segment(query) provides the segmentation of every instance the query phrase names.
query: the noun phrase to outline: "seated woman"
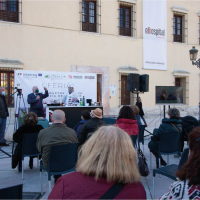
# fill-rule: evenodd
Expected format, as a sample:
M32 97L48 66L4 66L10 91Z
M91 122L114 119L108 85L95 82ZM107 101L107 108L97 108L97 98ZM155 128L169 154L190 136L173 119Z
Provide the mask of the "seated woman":
M76 166L76 172L70 173L58 179L58 180L48 198L49 199L99 199L116 183L121 183L122 185L120 188L119 193L115 195L111 199L146 199L146 193L144 188L140 181L141 177L138 168L136 158L136 152L132 144L130 137L124 131L117 127L111 126L103 126L98 129L89 139L82 147L79 153L79 159Z
M158 142L160 138L161 133L164 132L168 132L173 131L182 132L181 120L180 119L180 114L179 110L175 108L172 108L168 110L168 118L164 118L162 121L162 123L159 128L154 130L153 135L150 142L149 141L148 146L150 150L154 155L156 157L156 161L157 169L159 166L159 159L157 151L158 151L158 147L159 143ZM161 165L166 166L166 162L163 159L161 155Z
M176 199L188 199L193 200L200 199L200 148L200 127L195 127L191 133L189 135L189 142L190 154L189 159L182 168L179 169L176 174L178 181L174 182L171 186L168 192L161 197L161 200Z
M22 143L24 134L35 133L40 133L38 132L44 128L40 125L37 125L38 119L38 118L36 114L32 112L30 112L25 116L24 125L19 128L14 134L13 136L13 140L17 143L18 143L15 149L14 153L12 157L12 168L14 169L18 164L19 170L20 172L21 170L21 164ZM33 165L33 157L30 157L29 164L30 169L32 169Z
M139 133L139 131L137 123L136 117L132 109L128 106L123 106L120 110L119 115L116 122L116 126L122 129L128 133L130 135L138 135Z
M90 112L88 110L84 110L81 114L81 119L82 119L74 128L75 131L77 136L78 137L80 129L82 128L83 124L89 120L90 118Z
M139 106L133 105L130 106L134 113L135 113L138 126L141 125L142 125L141 120L139 113L140 111L138 107Z

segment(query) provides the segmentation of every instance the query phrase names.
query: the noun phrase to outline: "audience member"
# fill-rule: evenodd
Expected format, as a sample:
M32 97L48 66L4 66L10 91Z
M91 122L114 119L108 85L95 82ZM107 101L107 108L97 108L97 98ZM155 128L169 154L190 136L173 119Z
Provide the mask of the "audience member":
M139 113L140 112L139 108L135 105L132 105L130 106L134 113L135 113L138 126L141 125L142 125L141 120Z
M96 108L96 109L91 111L91 115L92 114L90 121L89 119L86 123L85 122L79 132L78 138L79 142L79 145L81 145L87 140L89 136L93 133L101 126L106 125L106 123L101 119L103 118L102 114L102 110L100 108Z
M79 132L84 123L88 121L90 118L90 112L88 110L84 110L81 114L81 119L82 119L74 128L75 131L78 138Z
M128 106L123 106L120 110L119 115L116 122L116 126L122 129L128 133L130 135L138 135L139 133L139 131L136 118L135 114L132 109Z
M17 129L13 136L13 138L14 142L18 143L15 148L14 153L12 157L12 168L14 169L18 164L18 168L20 172L21 170L22 164L21 160L22 152L22 143L24 135L25 134L36 133L40 133L38 132L44 128L40 125L37 125L38 121L38 118L36 114L32 112L29 112L25 117L24 123L22 126ZM33 158L35 157L30 157L29 164L30 169L32 169L33 165Z
M138 97L136 104L137 107L138 105L139 110L139 114L143 121L145 126L147 127L147 125L146 121L144 117L144 111L143 110L141 97Z
M150 142L149 142L148 146L149 148L156 158L156 163L158 169L159 166L159 161L158 152L157 154L159 144L158 142L160 138L161 133L164 132L176 131L179 132L179 131L182 132L181 120L180 119L180 114L179 110L175 108L172 108L168 110L168 118L164 118L162 121L162 123L159 128L160 129L154 129L153 135ZM163 159L161 155L161 165L162 165L166 166L166 162Z
M191 133L189 135L189 144L190 152L189 159L182 168L179 169L176 174L178 181L174 182L171 186L168 192L161 197L161 200L176 199L188 199L193 200L200 199L200 127L195 127Z
M40 131L38 136L37 147L39 151L42 155L42 160L44 168L48 169L48 162L51 146L60 145L71 143L77 143L78 141L76 134L74 130L66 126L65 121L66 121L65 114L62 110L55 110L52 115L52 119L51 119L53 123L51 126ZM57 180L61 175L54 175L55 181L56 182Z
M89 140L84 144L79 153L79 159L76 166L76 172L70 173L62 177L58 180L48 198L49 199L100 199L116 182L123 184L121 191L112 199L146 199L146 193L144 188L140 181L141 177L138 169L136 157L136 152L132 144L130 137L121 129L117 127L111 126L103 126L97 130Z

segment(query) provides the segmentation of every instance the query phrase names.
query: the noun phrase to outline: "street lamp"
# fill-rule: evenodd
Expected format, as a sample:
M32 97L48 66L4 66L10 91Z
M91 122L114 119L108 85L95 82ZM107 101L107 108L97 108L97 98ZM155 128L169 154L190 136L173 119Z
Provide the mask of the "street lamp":
M198 68L200 68L200 60L199 58L196 62L198 52L197 48L196 50L194 45L193 47L190 51L189 49L190 57L191 62L192 60L192 65L197 65ZM199 122L200 120L200 101L199 103Z
M200 68L200 59L196 61L198 52L197 48L196 50L194 45L193 47L190 51L189 49L190 56L190 60L191 60L193 65L197 65L198 68Z

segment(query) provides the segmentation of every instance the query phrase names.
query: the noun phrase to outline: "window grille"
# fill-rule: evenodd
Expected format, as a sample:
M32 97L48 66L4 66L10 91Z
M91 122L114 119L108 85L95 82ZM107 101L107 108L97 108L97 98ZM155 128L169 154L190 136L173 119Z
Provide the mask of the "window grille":
M137 37L136 26L136 5L134 4L119 1L119 18L118 16L119 23L119 27L118 25L119 31L119 35L135 37Z
M94 32L101 33L101 0L84 0L80 2L80 29L81 31Z
M22 0L0 0L0 21L4 21L13 22L22 23Z
M15 68L8 68L4 67L6 68L0 68L0 86L5 88L6 94L5 98L6 96L7 105L9 106L14 107L14 96L10 95L14 93L14 72Z
M188 41L188 24L187 15L182 15L179 13L174 13L173 22L173 40L174 42L187 43Z

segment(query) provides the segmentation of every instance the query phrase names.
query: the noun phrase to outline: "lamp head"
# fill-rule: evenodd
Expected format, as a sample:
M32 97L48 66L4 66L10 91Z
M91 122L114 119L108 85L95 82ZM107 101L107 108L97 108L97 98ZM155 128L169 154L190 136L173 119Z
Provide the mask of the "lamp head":
M190 53L190 59L191 61L195 61L197 59L197 55L198 51L197 48L196 50L194 45L193 48L189 51Z

